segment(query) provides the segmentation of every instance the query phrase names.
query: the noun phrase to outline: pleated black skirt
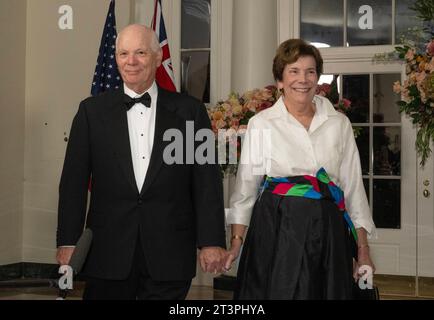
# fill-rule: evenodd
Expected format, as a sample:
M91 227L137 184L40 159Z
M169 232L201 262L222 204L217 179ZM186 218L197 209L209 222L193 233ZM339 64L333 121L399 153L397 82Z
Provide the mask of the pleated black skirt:
M270 192L264 192L256 202L253 211L250 225L240 259L234 298L238 300L265 299L283 300L304 299L353 299L353 281L352 272L353 260L350 236L343 215L331 199L325 199L317 200L299 197L277 195Z

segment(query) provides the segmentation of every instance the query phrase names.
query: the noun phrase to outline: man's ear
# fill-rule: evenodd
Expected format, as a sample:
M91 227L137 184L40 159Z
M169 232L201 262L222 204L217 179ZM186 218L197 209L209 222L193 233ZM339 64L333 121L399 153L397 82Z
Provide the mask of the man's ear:
M163 52L161 48L160 48L157 53L157 67L159 67L162 63L163 56Z

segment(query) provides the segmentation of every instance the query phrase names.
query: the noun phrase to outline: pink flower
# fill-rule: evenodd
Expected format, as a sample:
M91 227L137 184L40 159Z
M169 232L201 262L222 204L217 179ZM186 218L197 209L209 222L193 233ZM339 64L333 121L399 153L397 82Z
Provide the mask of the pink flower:
M256 112L257 109L259 105L257 101L253 100L248 102L245 105L245 106L248 110L252 112Z
M412 48L408 50L405 56L405 59L409 61L414 59L415 54L415 52L416 54L415 49Z
M432 57L430 62L425 65L425 69L427 72L431 72L434 71L434 57Z
M260 100L269 100L272 96L272 94L271 90L266 89L261 91L260 91L255 94L255 99Z
M233 111L231 110L226 110L225 114L225 118L231 118L233 115Z
M351 106L351 101L345 98L342 99L342 100L344 108L347 109Z
M417 84L420 85L424 82L426 77L426 73L424 72L419 72L421 73L416 73L415 77L416 79Z
M419 88L420 94L420 96L422 103L426 103L427 101L427 97L426 92L422 89L424 88Z
M426 51L430 56L434 56L434 40L431 40L427 45Z
M232 119L230 125L232 128L238 128L239 124L239 120L237 119Z
M316 94L318 94L325 97L329 94L330 94L332 88L330 84L324 83L325 84L318 85L316 90Z
M264 87L271 92L272 92L277 89L276 86L272 85L267 85L269 86Z
M247 92L243 94L242 98L246 101L247 100L251 100L255 94L255 92L253 91L247 91Z
M273 103L269 101L265 101L267 102L264 102L261 104L260 105L257 109L258 112L266 109L272 106L273 104Z
M427 77L425 87L427 91L427 95L430 97L428 98L434 101L434 73L430 73Z
M408 87L409 85L409 81L407 80L405 80L404 84L401 89L401 93L402 97L403 100L408 103L411 99L410 98Z

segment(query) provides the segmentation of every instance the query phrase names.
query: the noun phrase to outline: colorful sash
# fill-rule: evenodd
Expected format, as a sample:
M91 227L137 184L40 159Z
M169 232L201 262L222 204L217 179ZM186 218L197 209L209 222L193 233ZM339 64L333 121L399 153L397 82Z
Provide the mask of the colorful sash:
M300 177L304 180L300 182L296 182L291 178L275 178L266 176L263 183L260 194L262 194L266 190L274 194L285 196L290 196L301 197L320 200L328 197L322 189L321 191L320 182L326 185L332 199L344 216L349 231L351 233L357 245L357 233L345 206L344 193L330 178L324 168L322 168L317 171L316 177L305 175Z

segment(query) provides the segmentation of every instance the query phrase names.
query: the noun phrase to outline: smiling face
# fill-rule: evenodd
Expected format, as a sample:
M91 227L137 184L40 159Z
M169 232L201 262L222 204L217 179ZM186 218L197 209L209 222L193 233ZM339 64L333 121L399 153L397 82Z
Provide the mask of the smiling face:
M151 29L138 25L132 25L125 28L119 35L116 45L116 59L119 71L124 82L129 88L137 93L142 93L150 87L155 79L156 70L161 65L162 57L162 53L157 41L154 39L155 35Z
M315 94L319 78L317 72L316 60L311 56L300 56L294 63L288 64L285 67L282 74L282 80L278 81L277 80L278 88L283 90L284 94L284 98L289 104L300 105L310 105Z

